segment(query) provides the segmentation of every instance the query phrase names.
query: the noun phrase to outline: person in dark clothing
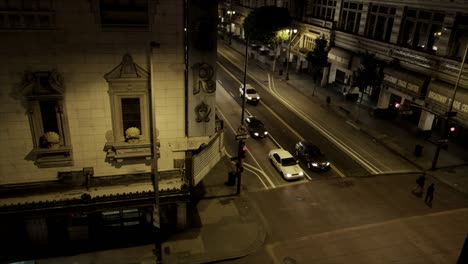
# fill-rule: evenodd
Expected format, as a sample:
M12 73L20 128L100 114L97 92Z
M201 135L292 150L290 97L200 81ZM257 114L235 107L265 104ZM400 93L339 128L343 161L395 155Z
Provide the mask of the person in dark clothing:
M434 194L435 189L434 184L433 182L428 188L427 191L425 198L425 203L429 205L430 206L432 206L432 202Z
M425 179L425 174L424 174L417 178L415 187L413 188L412 193L420 197L421 197L424 191Z

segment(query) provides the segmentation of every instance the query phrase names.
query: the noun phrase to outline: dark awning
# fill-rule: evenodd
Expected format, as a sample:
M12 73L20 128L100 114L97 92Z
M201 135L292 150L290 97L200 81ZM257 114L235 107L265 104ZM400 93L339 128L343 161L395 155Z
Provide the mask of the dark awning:
M401 68L386 67L384 70L384 84L385 84L391 87L399 90L406 93L409 93L417 97L421 96L424 87L427 82L428 78L427 76L417 73Z

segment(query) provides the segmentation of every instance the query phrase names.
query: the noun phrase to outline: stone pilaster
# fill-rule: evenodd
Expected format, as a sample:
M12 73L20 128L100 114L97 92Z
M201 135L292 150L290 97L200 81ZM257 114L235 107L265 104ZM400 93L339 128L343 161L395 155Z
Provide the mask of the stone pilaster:
M441 32L438 43L435 43L437 47L437 49L436 54L440 56L445 56L450 55L449 41L453 31L452 29L454 25L456 17L456 13L454 12L445 12L445 16Z
M398 42L398 37L400 33L401 26L403 22L403 18L404 8L403 6L400 6L396 7L396 12L395 14L394 21L390 38L390 40L389 42L393 44L397 44Z
M369 12L369 3L364 3L363 5L363 9L361 15L359 23L359 27L358 34L362 36L363 35L365 34L366 23Z

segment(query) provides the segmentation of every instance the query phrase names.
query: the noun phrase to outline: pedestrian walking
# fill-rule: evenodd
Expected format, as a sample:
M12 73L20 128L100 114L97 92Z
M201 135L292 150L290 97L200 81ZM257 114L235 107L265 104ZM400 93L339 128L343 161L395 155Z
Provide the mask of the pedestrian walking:
M425 179L425 174L424 174L422 175L416 179L416 184L412 191L413 194L421 198L424 191Z
M432 207L432 203L434 195L435 187L434 188L434 183L432 183L427 189L427 190L425 198L425 203L431 207Z

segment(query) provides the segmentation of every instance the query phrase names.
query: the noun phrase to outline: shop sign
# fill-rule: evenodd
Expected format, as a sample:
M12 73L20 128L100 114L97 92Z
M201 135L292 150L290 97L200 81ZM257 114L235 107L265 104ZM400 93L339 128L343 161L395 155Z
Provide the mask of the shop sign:
M430 90L427 97L432 100L439 103L446 105L452 100L450 99L445 96L435 92L431 91ZM465 113L468 113L468 102L463 104L459 101L455 100L453 103L453 108Z
M390 83L392 83L398 86L414 92L417 93L419 92L419 86L397 78L393 76L386 74L384 74L384 80Z

